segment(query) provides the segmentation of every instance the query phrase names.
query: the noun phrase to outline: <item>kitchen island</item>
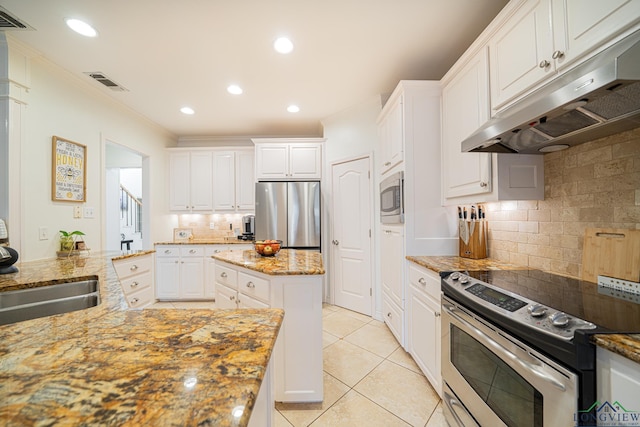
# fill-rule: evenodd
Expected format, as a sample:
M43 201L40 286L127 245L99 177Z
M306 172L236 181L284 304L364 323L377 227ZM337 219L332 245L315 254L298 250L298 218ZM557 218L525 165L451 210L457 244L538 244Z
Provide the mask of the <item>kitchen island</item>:
M98 306L78 311L0 326L0 424L8 426L43 425L196 425L247 426L268 367L283 317L281 309L229 310L128 309L111 261L136 254L108 253L93 253L88 257L45 260L18 264L19 272L0 277L0 291L29 288L88 278L99 279L101 301Z
M323 400L322 287L324 270L321 253L314 251L283 249L274 256L262 257L252 250L238 251L224 251L211 256L215 261L216 306L224 308L263 307L279 308L285 310L285 316L274 354L274 376L275 400L279 402L319 402Z

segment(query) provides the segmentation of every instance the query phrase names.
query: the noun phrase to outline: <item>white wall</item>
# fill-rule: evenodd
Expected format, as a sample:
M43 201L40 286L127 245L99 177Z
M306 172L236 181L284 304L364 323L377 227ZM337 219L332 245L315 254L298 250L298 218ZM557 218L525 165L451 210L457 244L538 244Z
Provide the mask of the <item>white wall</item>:
M58 230L80 230L85 232L87 245L93 250L101 250L104 246L101 237L104 224L105 139L110 140L149 156L150 191L148 201L152 214L150 228L151 241L169 240L172 234L166 199L168 195L164 188L165 178L165 147L175 146L177 138L150 121L126 108L103 93L102 88L94 87L92 82L86 82L40 57L36 56L30 59L30 88L22 119L24 132L20 153L20 206L22 223L20 236L22 261L55 257L58 246ZM95 208L96 215L94 219L73 219L73 203L51 201L51 187L52 139L53 135L87 145L87 201L83 206ZM49 240L39 240L38 227L48 227ZM10 44L11 48L21 49L19 44Z
M331 164L365 155L371 156L373 165L371 184L373 205L372 220L372 248L378 248L376 243L379 225L375 222L373 213L379 209L379 203L376 191L377 183L374 177L378 175L374 153L379 144L378 131L376 121L382 107L380 97L376 96L348 109L328 117L322 121L324 129L323 135L326 139L324 152L325 158L323 176L325 177L323 190L325 202L323 212L324 218L322 242L330 242L331 240L330 234L331 214L329 207L331 182ZM377 268L373 268L374 275L372 274L375 304L374 313L375 318L381 318L381 296ZM332 265L330 257L331 245L325 243L325 263L328 267L327 280L331 280ZM376 252L372 252L372 267L375 267ZM325 287L325 298L328 294L329 283Z

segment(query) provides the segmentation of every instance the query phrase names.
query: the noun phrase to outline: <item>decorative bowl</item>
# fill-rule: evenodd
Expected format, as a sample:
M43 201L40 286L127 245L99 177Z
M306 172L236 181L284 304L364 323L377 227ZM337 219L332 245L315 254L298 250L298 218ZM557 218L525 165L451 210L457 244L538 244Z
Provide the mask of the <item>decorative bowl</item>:
M264 256L273 256L277 254L280 250L282 245L282 240L258 240L254 242L254 248L259 255Z

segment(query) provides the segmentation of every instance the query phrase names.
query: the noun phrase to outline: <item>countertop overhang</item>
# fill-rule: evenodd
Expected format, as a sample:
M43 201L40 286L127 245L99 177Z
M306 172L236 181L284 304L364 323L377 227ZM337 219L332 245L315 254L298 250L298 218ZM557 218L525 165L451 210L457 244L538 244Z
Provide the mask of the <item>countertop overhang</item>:
M235 251L225 251L212 255L214 259L222 261L269 275L321 275L325 274L321 253L316 251L287 249L283 249L274 256L266 257L260 255L253 250Z

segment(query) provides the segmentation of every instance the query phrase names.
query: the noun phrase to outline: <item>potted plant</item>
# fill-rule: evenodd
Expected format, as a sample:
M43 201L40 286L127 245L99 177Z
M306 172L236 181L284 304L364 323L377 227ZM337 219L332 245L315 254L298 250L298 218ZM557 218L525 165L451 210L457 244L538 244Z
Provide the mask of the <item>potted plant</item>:
M60 230L60 251L65 252L72 252L75 248L75 244L76 236L83 236L86 234L78 230L70 232Z

